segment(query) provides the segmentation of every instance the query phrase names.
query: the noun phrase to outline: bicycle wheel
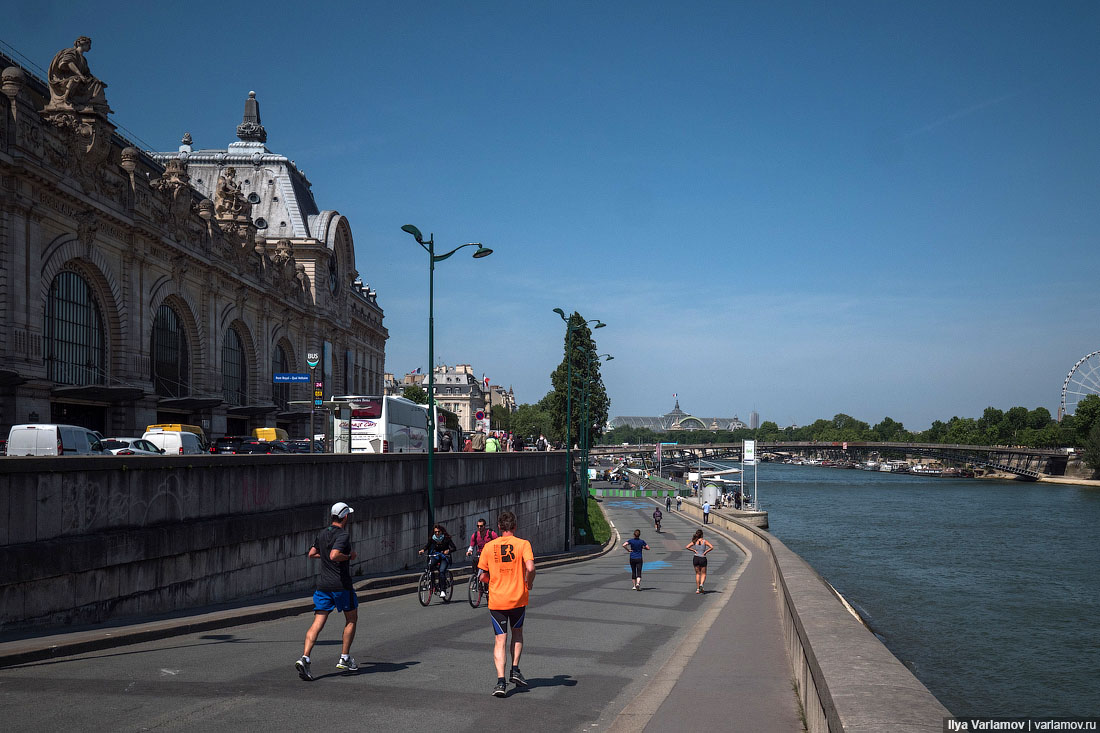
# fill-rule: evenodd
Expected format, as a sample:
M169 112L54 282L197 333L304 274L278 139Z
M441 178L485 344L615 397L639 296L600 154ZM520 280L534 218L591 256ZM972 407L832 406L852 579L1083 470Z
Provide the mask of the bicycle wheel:
M451 570L446 570L445 578L441 578L441 585L446 594L443 599L445 603L449 603L452 600L454 591L454 579Z
M428 606L431 600L432 590L431 576L429 571L425 571L420 577L418 585L418 597L419 601L422 606Z
M483 592L482 585L478 578L478 573L475 572L471 577L468 587L468 594L469 602L472 608L477 608L481 605L483 598Z

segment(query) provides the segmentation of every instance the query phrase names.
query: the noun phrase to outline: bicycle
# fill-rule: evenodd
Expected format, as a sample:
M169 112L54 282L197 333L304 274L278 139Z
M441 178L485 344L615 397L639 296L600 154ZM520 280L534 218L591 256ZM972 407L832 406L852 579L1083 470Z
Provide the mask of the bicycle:
M468 600L472 608L478 608L484 600L487 604L488 596L488 585L480 580L480 571L477 566L477 556L474 556L473 567L473 571L468 586Z
M445 576L441 579L443 584L441 588L439 574L437 570L438 562L441 556L439 553L434 553L428 557L425 568L418 581L418 600L422 606L428 606L433 594L439 594L441 590L447 592L442 601L448 604L453 597L454 585L453 575L450 569L446 571Z

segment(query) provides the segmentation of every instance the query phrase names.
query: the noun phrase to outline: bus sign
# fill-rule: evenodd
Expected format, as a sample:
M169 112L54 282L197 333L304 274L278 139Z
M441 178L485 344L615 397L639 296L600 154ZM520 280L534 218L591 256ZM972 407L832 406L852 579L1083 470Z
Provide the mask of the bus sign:
M320 360L320 354L317 352L308 352L306 356L306 362L308 366L312 369L316 368L319 364Z

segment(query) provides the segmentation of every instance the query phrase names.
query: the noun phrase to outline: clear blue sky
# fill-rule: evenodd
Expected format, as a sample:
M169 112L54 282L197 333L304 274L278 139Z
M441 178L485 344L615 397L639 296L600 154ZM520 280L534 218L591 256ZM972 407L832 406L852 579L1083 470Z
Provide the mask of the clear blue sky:
M427 365L427 257L399 227L410 222L435 235L440 248L478 240L496 251L489 259L451 258L436 271L436 357L448 363L469 363L528 403L543 397L562 354L563 325L551 309L559 307L604 320L597 345L617 358L603 369L614 415L654 415L670 410L675 392L688 413L746 418L752 409L782 425L845 413L873 423L888 415L916 430L953 415L976 416L988 405L1057 408L1062 380L1077 358L1100 347L1100 4L1093 2L712 2L535 2L173 3L21 3L6 12L0 37L42 66L80 33L93 37L90 68L106 82L115 120L156 150L174 150L184 130L203 148L232 143L248 90L257 91L270 148L294 158L311 179L318 203L350 217L361 276L377 291L388 325L387 369L399 374Z

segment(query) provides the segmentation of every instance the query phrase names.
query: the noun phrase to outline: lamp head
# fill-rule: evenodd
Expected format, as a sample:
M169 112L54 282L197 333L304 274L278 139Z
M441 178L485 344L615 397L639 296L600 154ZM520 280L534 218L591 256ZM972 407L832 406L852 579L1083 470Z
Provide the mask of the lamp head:
M604 355L606 356L605 361L609 361L614 360L615 357L610 355Z
M564 311L560 308L556 308L552 311L556 313L563 319L567 318L566 317Z
M479 243L470 243L475 244L478 248L472 256L474 258L482 258L488 256L493 253L493 250L485 247Z
M592 327L595 329L602 328L606 326L607 325L602 322L598 322L597 324Z
M414 236L417 242L423 244L422 234L416 226L409 224L401 226L401 229L406 232Z

